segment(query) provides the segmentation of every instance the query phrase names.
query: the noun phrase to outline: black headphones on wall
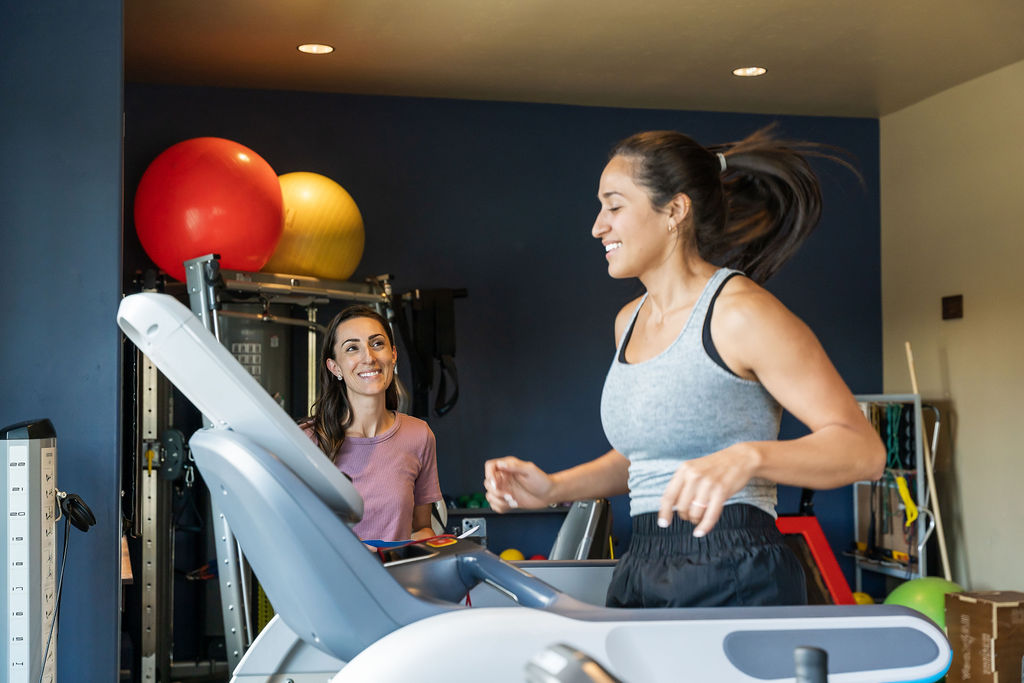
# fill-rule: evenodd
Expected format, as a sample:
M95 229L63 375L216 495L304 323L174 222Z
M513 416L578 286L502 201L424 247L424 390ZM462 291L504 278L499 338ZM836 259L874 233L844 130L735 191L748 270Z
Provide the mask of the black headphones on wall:
M90 527L96 524L96 519L92 511L79 495L65 492L55 489L55 492L60 510L70 523L82 532L87 532Z

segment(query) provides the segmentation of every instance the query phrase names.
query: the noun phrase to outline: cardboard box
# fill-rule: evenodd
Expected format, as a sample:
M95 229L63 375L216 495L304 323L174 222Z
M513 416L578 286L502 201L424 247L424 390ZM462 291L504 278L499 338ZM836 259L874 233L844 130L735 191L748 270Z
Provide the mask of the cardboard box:
M950 683L1018 683L1022 682L1022 659L1024 655L1024 592L1012 591L986 591L982 592L949 593L945 597L947 634L953 651L953 660L946 679Z

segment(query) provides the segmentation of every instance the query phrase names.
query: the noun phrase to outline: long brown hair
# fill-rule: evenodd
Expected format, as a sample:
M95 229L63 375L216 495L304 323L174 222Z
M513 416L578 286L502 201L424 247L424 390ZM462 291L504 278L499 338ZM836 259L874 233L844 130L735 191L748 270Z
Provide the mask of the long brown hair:
M811 156L833 160L860 175L852 165L838 155L842 150L817 143L777 140L772 135L773 124L738 142L704 147L686 135L673 131L652 131L639 133L622 140L612 149L611 157L621 156L633 162L634 180L647 191L653 206L662 208L679 193L689 196L692 205L690 228L686 235L703 259L713 264L738 269L759 284L765 282L786 262L815 228L821 215L821 193L818 179L805 158Z
M320 356L319 378L320 394L311 408L311 415L299 423L306 428L312 427L322 451L335 463L345 438L345 432L351 425L354 418L344 382L339 380L326 366L326 359L338 360L334 356L337 330L341 323L354 318L369 318L378 321L386 334L391 348L396 347L392 329L383 316L373 309L362 304L345 308L332 319L324 336ZM397 377L395 375L385 392L385 405L388 410L396 410L398 406Z

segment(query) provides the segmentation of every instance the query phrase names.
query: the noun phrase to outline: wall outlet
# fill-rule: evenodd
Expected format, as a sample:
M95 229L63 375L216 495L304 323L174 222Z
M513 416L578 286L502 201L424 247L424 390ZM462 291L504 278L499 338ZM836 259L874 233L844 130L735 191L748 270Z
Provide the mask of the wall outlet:
M943 296L941 300L942 312L942 319L946 320L963 318L963 295Z

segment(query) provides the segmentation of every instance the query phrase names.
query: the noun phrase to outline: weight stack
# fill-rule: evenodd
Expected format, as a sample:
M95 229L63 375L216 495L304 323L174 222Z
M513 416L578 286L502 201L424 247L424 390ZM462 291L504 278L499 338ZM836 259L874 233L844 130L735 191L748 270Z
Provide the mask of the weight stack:
M56 631L55 627L45 662L42 661L56 606L56 546L55 539L56 517L55 491L56 473L56 435L50 420L42 419L15 424L0 430L0 481L4 495L0 555L7 586L0 601L4 616L0 644L0 658L5 668L3 679L11 683L54 683L56 679Z

